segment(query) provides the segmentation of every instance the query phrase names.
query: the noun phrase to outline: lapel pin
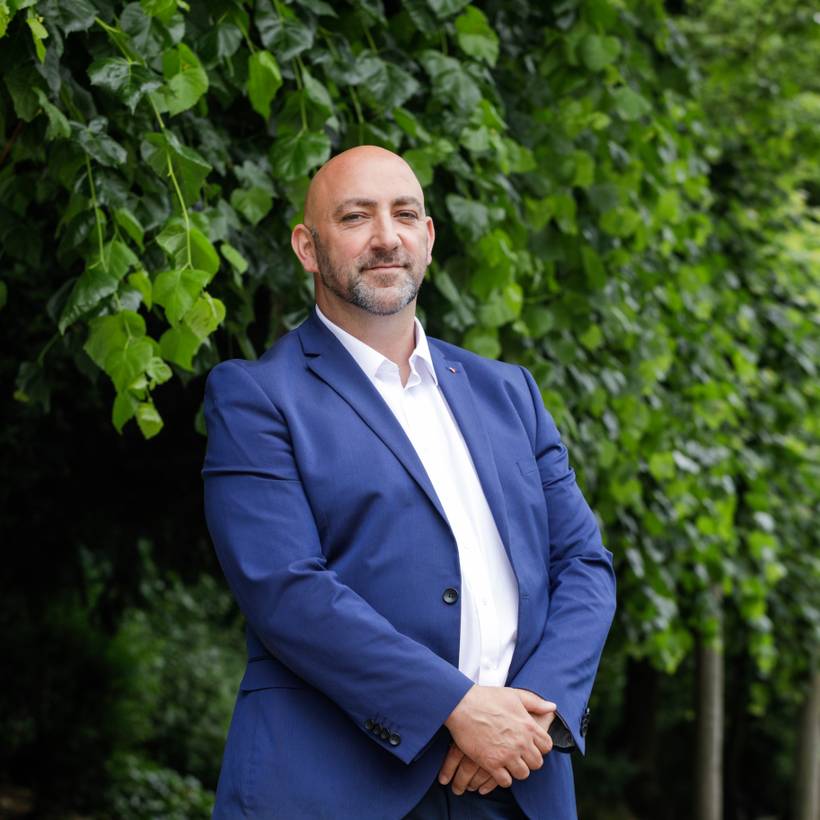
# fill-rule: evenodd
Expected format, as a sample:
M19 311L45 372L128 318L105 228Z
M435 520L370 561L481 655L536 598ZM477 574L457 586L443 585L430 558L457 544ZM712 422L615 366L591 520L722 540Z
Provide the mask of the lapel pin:
M448 368L448 369L451 373L455 374L457 372L455 368L451 367Z

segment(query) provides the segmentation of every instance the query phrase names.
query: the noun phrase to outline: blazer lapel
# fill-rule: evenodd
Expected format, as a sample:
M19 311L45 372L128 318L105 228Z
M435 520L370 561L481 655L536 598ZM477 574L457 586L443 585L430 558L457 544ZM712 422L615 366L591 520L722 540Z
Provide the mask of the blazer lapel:
M306 358L307 367L339 394L392 452L428 497L446 523L447 518L428 476L414 448L394 414L357 363L344 347L322 323L312 309L307 320L297 329Z
M440 386L467 445L483 490L505 548L511 560L507 510L490 439L481 420L482 414L478 406L466 372L460 361L448 360L431 341L430 348Z

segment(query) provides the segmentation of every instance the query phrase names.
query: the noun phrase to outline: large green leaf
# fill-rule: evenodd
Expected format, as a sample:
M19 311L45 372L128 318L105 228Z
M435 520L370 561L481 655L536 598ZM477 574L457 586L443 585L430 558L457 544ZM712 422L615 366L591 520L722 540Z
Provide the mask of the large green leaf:
M154 348L152 341L146 338L128 337L120 348L111 349L106 357L103 368L112 380L117 391L122 392L128 389L145 371L153 356Z
M306 70L302 72L302 81L306 97L315 108L322 114L327 117L333 113L333 102L327 88Z
M40 104L48 119L49 123L46 133L46 140L63 139L68 139L71 135L71 127L68 120L62 112L50 102L43 91L36 87L34 91Z
M630 121L636 120L652 111L648 101L641 95L628 86L624 86L614 90L612 93L613 102L617 111L625 120Z
M197 57L185 43L181 43L175 48L166 50L163 55L163 73L167 82L162 93L165 107L172 116L192 108L209 88L208 76Z
M54 3L53 8L49 9L49 22L55 23L65 35L79 31L86 31L94 25L97 10L89 0L72 0L67 3Z
M75 122L71 122L73 135L77 142L89 156L102 165L110 167L117 167L125 163L127 156L126 150L107 133L108 123L107 119L103 117L96 117L89 122L87 126L83 126Z
M58 324L61 334L79 318L95 308L104 300L114 294L118 289L120 281L138 261L133 252L121 241L113 240L105 246L102 258L96 257L75 283L61 313Z
M499 41L497 35L490 25L485 14L479 9L474 6L468 6L463 13L456 18L455 23L458 43L464 52L471 56L484 61L490 65L495 65L499 52Z
M210 279L210 275L206 271L187 269L177 269L159 273L154 280L152 289L153 301L164 307L167 318L172 325L178 324L182 317L192 306Z
M9 67L4 73L3 80L12 99L15 112L20 119L31 122L37 114L39 109L39 101L35 91L38 87L45 92L42 79L32 64L23 63Z
M97 365L104 369L106 360L113 352L123 349L130 341L144 338L146 334L145 322L142 316L132 311L122 311L113 315L96 318L89 322L89 335L83 349Z
M252 106L266 121L270 115L270 104L282 84L282 79L279 67L273 55L269 51L260 50L251 55L248 64L248 93Z
M199 198L202 185L212 167L198 152L181 143L174 133L167 130L159 133L151 132L145 134L141 147L142 157L157 174L164 178L168 176L168 164L170 160L187 205L194 203Z
M159 433L163 426L163 421L152 400L144 402L140 402L136 409L136 420L141 432L146 439L150 439Z
M159 343L162 356L167 360L174 362L184 369L189 370L193 369L193 357L207 336L215 330L225 317L225 307L222 302L206 293L201 296L185 315L181 324L166 331L162 336Z
M330 155L330 140L324 132L315 132L301 131L291 135L280 138L275 142L271 150L271 161L275 178L285 181L305 177L311 170L325 162Z
M470 200L454 194L448 194L446 198L447 208L455 223L463 229L468 239L475 241L488 232L491 226L490 210L483 202Z
M180 324L179 326L170 328L162 334L159 341L160 351L163 358L189 371L193 369L193 357L203 342L186 324Z
M464 65L456 59L432 50L426 50L420 56L420 61L432 80L434 96L442 102L453 107L462 112L468 112L474 109L479 103L482 96L478 85L465 69Z
M295 17L289 10L285 11L285 16L281 16L273 8L269 0L259 0L256 5L254 20L260 35L262 42L267 49L277 56L280 61L284 63L312 48L314 43L314 33L313 29Z
M595 34L588 34L584 39L581 45L581 56L586 67L593 71L601 71L618 57L621 49L620 42L614 37Z
M270 212L273 202L273 197L268 190L258 187L253 187L249 189L236 189L231 196L231 205L249 221L254 226L259 222Z
M203 340L215 330L224 320L226 311L224 303L204 292L185 315L184 322L199 339Z
M119 57L108 57L96 61L88 68L88 74L92 84L106 88L113 93L126 104L132 113L141 99L149 92L158 89L162 84L161 78L146 67Z
M376 70L363 81L363 86L374 107L388 109L393 109L406 103L420 88L418 81L405 69L392 63L387 63L377 58L369 58L374 61L371 65L376 65Z
M187 229L183 220L178 218L173 218L166 225L157 237L157 242L163 249L176 268L180 269L190 265L195 269L205 271L211 278L219 268L219 259L215 249L210 241L198 228L192 227ZM190 250L190 261L188 255Z

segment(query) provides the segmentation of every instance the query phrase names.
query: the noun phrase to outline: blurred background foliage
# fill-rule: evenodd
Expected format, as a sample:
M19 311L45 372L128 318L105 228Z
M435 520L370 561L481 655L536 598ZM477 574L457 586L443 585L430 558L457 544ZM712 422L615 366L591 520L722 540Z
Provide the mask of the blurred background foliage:
M207 816L242 660L241 621L228 597L204 530L199 487L202 376L223 357L255 357L307 314L313 286L289 251L289 228L299 219L309 174L334 152L362 143L381 144L406 156L425 187L439 237L419 310L431 334L530 367L560 428L618 565L620 608L595 692L592 750L575 768L584 818L817 818L820 611L818 535L818 311L820 296L820 14L798 0L562 0L554 2L243 0L142 0L138 2L0 0L0 368L4 385L2 523L7 551L0 606L8 669L0 694L0 805L11 814L132 818Z

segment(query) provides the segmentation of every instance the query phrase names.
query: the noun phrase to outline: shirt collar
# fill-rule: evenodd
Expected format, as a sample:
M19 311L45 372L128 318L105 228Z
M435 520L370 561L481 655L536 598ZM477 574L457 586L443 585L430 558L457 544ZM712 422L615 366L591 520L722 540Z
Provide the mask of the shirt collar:
M314 306L318 317L340 342L350 354L365 373L371 380L375 379L378 371L385 362L396 367L395 363L334 323L322 313L318 305ZM419 319L415 316L414 320L415 338L415 347L410 357L411 370L426 369L436 386L438 382L427 338Z

